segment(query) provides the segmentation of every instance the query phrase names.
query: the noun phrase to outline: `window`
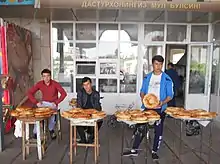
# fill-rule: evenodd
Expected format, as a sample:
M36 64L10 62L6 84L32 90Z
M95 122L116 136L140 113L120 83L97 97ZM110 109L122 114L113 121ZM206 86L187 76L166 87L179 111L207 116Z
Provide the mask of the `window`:
M76 40L96 40L96 24L86 23L79 23L81 24L76 24Z
M184 25L168 25L167 28L167 41L174 41L181 42L186 41L186 26Z
M138 50L138 46L137 44L129 43L121 43L120 46L120 77L121 75L120 82L120 93L136 93L137 72L137 62Z
M72 50L73 48L73 44L68 42L56 42L52 44L52 45L53 69L53 79L60 82L61 85L65 88L67 92L71 92L72 91L71 87L73 86L72 75L74 62L73 58L74 54Z
M98 55L97 54L96 43L76 43L76 52L75 50L76 59L96 59Z
M110 63L104 62L106 63L100 63L100 74L103 75L116 75L117 71L117 64L115 63Z
M76 64L76 74L79 75L95 75L96 73L96 62L91 62L81 61L77 61Z
M68 41L73 40L73 24L71 23L53 23L52 26L52 40L55 41L59 40L60 41Z
M103 93L117 93L117 79L99 79L99 91Z
M164 25L145 25L144 28L144 38L145 42L158 41L164 41Z
M192 26L191 29L191 41L194 42L207 42L208 40L208 26L201 26L195 25L197 26Z

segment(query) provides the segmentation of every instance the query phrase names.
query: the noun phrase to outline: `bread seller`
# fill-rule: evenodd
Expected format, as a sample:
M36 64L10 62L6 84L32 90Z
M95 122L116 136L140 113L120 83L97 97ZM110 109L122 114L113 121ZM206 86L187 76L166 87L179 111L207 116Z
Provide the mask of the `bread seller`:
M98 92L92 88L92 82L90 78L88 77L84 77L82 80L82 86L77 93L77 107L84 109L97 109L95 110L101 111L100 96L99 92ZM94 128L92 127L78 126L77 129L78 132L81 140L78 142L83 143L93 143L94 139ZM99 130L102 124L102 121L101 121L99 122L98 123L98 128ZM85 132L87 132L88 136L88 138L86 137Z
M59 83L51 79L51 72L49 69L45 69L41 71L42 79L44 79L40 81L33 86L28 92L28 97L32 103L33 103L38 107L49 107L53 109L57 110L58 104L63 101L66 96L67 95L65 91ZM54 115L50 118L49 123L49 129L52 140L56 138L56 133L55 135L54 128L56 123L55 121L55 117ZM34 96L37 91L41 91L42 95L42 97L41 101L38 101ZM35 139L36 137L36 125L33 130L34 136ZM58 97L58 93L60 93L60 97Z
M154 71L146 75L146 76L143 80L142 89L141 87L140 93L141 99L143 103L143 99L146 94L151 93L155 95L159 98L160 102L160 104L154 109L160 116L160 120L159 120L154 123L154 127L155 133L153 147L152 152L152 156L153 160L158 160L159 158L157 154L157 152L160 146L160 144L162 140L163 129L163 125L165 117L165 112L164 112L167 106L167 104L173 97L173 84L171 78L165 73L162 70L164 59L161 55L157 55L152 58L153 70ZM138 154L137 150L139 146L146 134L146 124L139 124L136 126L135 133L134 131L135 136L133 146L131 150L122 154L125 156L137 156ZM146 109L143 104L142 107L145 111L149 109Z

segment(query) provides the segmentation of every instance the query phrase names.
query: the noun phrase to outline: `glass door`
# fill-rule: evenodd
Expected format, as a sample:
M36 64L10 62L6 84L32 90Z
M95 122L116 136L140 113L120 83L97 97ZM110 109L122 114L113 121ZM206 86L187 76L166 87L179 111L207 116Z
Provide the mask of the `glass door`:
M211 64L212 56L211 49L212 45L211 44L205 45L191 44L193 45L189 45L188 49L187 62L187 68L186 85L185 98L186 96L185 103L185 108L187 109L198 108L202 109L209 110L210 91L211 89Z
M220 97L220 65L220 42L217 42L213 43L213 49L212 66L211 83L211 93L210 106L210 110L214 112L218 112L219 111L220 101L219 103Z

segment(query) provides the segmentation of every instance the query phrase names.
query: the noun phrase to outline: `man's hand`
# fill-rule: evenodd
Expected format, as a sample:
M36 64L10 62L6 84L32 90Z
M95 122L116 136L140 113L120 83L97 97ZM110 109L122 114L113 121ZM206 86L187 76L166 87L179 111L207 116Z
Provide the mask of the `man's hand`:
M163 106L163 102L160 101L157 107L153 108L155 109L159 109Z
M52 107L56 107L56 105L53 101L52 106Z
M41 107L42 106L42 102L38 102L36 105L38 106L36 107Z

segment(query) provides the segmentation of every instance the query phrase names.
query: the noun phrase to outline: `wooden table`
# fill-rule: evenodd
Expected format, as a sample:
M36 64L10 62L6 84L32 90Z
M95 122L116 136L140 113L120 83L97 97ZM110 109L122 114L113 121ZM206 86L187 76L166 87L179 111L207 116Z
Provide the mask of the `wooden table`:
M98 127L97 123L100 119L81 120L76 119L69 119L70 121L70 164L72 164L73 160L73 146L74 148L74 156L76 156L77 148L77 146L84 147L93 147L94 149L94 155L95 163L97 163L99 154L99 142L98 131ZM92 144L88 144L80 143L80 144L76 142L77 132L77 126L93 126L94 128L94 143ZM74 136L73 134L74 132Z
M16 118L21 121L22 121L22 148L23 160L27 159L26 158L26 155L29 155L30 151L30 147L37 147L38 153L38 159L41 160L42 160L42 157L45 153L47 137L48 128L47 124L48 118L33 118L29 119L25 118ZM29 125L34 125L36 124L37 137L37 141L36 139L32 139L30 140L29 134L30 132ZM41 131L41 125L43 125L43 134Z

